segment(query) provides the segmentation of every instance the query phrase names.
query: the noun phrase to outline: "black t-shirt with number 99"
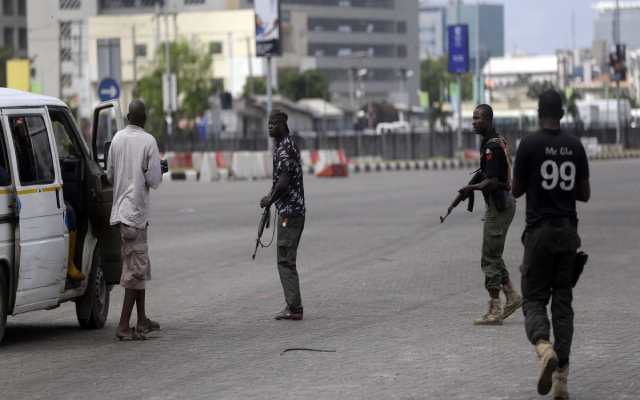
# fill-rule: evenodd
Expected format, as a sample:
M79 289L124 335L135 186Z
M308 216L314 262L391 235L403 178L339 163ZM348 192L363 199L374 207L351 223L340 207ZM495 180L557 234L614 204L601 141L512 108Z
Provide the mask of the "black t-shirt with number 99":
M526 188L527 209L526 214L527 227L534 226L544 219L559 218L567 217L577 224L576 203L576 183L589 177L589 170L587 158L584 148L579 139L560 130L552 130L544 129L539 132L523 138L517 150L514 171L514 179L518 181L520 185Z

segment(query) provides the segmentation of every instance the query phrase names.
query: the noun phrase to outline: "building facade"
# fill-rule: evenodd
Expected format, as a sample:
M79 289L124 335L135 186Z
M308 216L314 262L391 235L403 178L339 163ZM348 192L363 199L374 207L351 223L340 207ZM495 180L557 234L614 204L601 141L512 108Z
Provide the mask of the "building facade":
M255 57L254 12L248 8L241 10L205 11L182 12L165 17L154 14L110 15L102 15L88 18L88 53L91 92L95 97L98 83L105 78L113 78L122 84L122 99L125 104L130 100L137 81L154 66L156 52L163 52L163 43L168 39L172 41L185 40L198 52L211 54L212 59L211 76L220 82L224 88L235 96L240 96L248 75L264 76L266 71L263 60Z
M360 107L370 100L386 100L407 105L417 105L419 80L418 0L282 0L283 55L274 60L274 73L280 68L317 69L323 71L330 80L330 89L335 100L345 105ZM239 36L249 36L250 32L237 34L222 21L196 21L199 31L189 32L189 27L180 28L180 15L189 12L193 13L226 10L253 9L253 0L27 0L29 35L29 56L34 59L34 80L43 93L60 97L78 108L81 116L88 117L95 98L95 81L102 75L96 33L90 29L90 20L95 25L99 23L96 18L150 16L162 5L174 16L167 29L176 38L188 32L191 37L198 36L201 30L227 32L215 41L222 42L222 52L240 59L247 49L247 40ZM121 72L125 85L132 67L127 57L131 53L131 26L116 25L111 33L101 27L100 39L105 48L109 46L106 35L119 40ZM236 95L243 84L242 69L249 63L244 60L234 68L214 60L216 77L223 72L229 88ZM140 34L138 38L146 41L146 52L139 46L141 66L153 54L159 43ZM237 50L225 51L226 43L230 40L242 47ZM165 29L163 21L153 23L161 26L152 29L161 31ZM259 77L260 71L252 71ZM156 35L145 31L147 36ZM91 55L96 50L95 60Z
M640 48L640 1L623 1L619 1L620 7L620 42L626 44L628 50ZM616 5L616 1L600 1L592 6L595 12L594 25L594 41L606 42L606 47L611 48L614 46L614 22Z
M447 26L446 7L435 7L422 4L429 4L421 2L419 13L419 30L420 52L420 59L439 58L445 54Z
M12 56L18 58L25 58L27 55L28 42L26 10L26 0L2 0L0 6L0 48L8 49Z
M493 4L482 3L478 4L464 4L459 8L451 4L447 10L447 25L459 23L467 24L469 27L469 45L471 66L472 70L475 66L476 53L479 55L479 68L482 69L487 60L493 57L504 57L505 39L504 8L503 4ZM448 42L445 40L445 52L448 52Z
M294 67L302 70L317 69L325 73L330 81L330 90L335 101L346 106L359 107L371 100L384 100L407 105L417 105L419 82L418 0L283 0L281 5L283 25L283 56L275 61L278 67ZM247 5L252 6L252 0Z
M98 67L90 62L90 42L89 19L98 16L122 16L141 15L154 13L160 5L166 5L167 11L172 14L190 11L237 9L240 5L242 0L27 0L28 54L33 61L33 86L36 91L61 98L78 110L80 117L89 118L96 95L91 83L99 76ZM131 36L131 26L116 26L112 28L114 38L122 36L123 32ZM152 55L156 48L148 47L147 51ZM131 65L122 65L122 70L131 69ZM130 40L119 44L124 47Z

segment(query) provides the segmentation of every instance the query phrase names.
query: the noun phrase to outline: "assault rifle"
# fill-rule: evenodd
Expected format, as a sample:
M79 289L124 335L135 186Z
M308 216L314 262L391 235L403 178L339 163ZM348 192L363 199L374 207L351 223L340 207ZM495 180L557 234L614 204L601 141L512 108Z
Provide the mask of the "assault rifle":
M463 200L468 200L467 207L468 212L472 212L474 207L475 197L473 192L466 193L460 191L456 197L448 208L445 216L440 216L440 221L442 224L451 213L453 209L457 207ZM471 173L474 175L467 185L474 185L484 180L484 175L480 169L477 170Z
M258 231L257 235L255 248L254 252L252 256L252 260L255 260L257 252L259 247L267 247L272 244L264 245L261 240L263 234L265 229L270 227L271 211L271 206L265 207L264 211L260 220L258 227Z

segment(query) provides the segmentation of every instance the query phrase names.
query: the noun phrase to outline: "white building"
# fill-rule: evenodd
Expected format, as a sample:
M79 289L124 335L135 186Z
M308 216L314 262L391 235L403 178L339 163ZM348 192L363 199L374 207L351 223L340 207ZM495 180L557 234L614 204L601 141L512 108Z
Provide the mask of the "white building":
M547 81L557 85L559 75L558 72L558 57L555 55L536 55L534 56L516 56L498 57L490 58L483 70L483 75L493 89L497 89L505 87L513 86L519 83L528 82L543 82Z
M88 18L88 53L91 101L97 102L97 85L103 78L114 78L121 83L124 103L130 101L136 78L140 79L152 67L155 54L163 51L161 46L167 38L173 41L180 39L185 40L192 46L202 52L211 54L212 58L211 76L221 81L225 89L235 96L240 96L248 75L264 76L266 71L263 59L255 57L254 11L250 9L242 10L181 12L166 25L156 14L108 15ZM115 45L117 52L115 56L109 55Z
M61 0L27 0L28 56L32 59L35 75L33 79L36 87L43 93L65 99L72 107L77 106L81 117L89 117L95 95L92 90L91 80L96 77L94 67L90 65L89 53L89 18L103 15L118 16L126 16L155 13L156 4L165 3L170 13L190 11L238 9L241 0ZM114 27L112 32L113 36L131 35L131 25ZM126 69L131 67L123 64L122 71L126 76ZM149 54L153 54L155 47L148 47ZM121 52L126 44L121 42ZM210 25L208 29L217 29ZM238 46L246 47L243 43Z

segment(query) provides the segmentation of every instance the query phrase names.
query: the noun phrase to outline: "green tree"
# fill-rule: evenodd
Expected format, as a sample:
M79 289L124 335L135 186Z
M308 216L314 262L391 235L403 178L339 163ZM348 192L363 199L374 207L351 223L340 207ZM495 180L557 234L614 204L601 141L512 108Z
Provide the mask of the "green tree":
M549 89L556 89L555 85L549 81L535 81L528 84L527 93L527 97L537 100L541 94L545 91Z
M176 74L178 91L178 110L175 117L179 119L185 118L192 120L208 109L208 99L213 94L215 84L211 71L212 59L210 54L203 49L190 45L187 41L181 40L171 44L170 48L171 60L171 72ZM162 77L165 70L165 54L163 49L159 49L153 64L138 83L137 94L146 102L148 110L150 131L157 135L164 131L164 120L162 90Z
M245 84L243 88L243 96L248 97L251 93L253 88L253 95L262 95L266 94L267 89L266 78L262 77L247 77Z
M436 59L427 59L422 61L420 78L421 90L429 93L429 104L428 109L430 125L433 127L438 119L444 124L447 115L443 110L443 104L450 100L447 97L450 83L457 82L457 75L448 73L448 62L447 55ZM464 101L472 100L473 96L473 78L471 74L464 74L462 77L462 97Z
M6 87L7 84L6 79L6 63L12 56L13 51L9 48L0 47L0 87Z
M303 98L322 98L328 100L330 96L329 93L329 81L325 74L317 70L309 70L301 72L291 68L287 68L279 70L279 92L286 97L294 101L297 101Z
M433 104L437 102L446 101L445 95L448 91L449 84L457 81L457 75L448 73L448 61L446 55L437 59L426 59L421 62L421 90L428 92L429 94L430 103ZM468 73L462 75L462 96L465 101L473 99L473 78L472 74Z
M582 97L580 93L572 89L570 89L561 93L563 98L563 102L565 106L566 111L572 118L574 122L580 121L580 115L579 110L577 106L577 101L581 99Z

